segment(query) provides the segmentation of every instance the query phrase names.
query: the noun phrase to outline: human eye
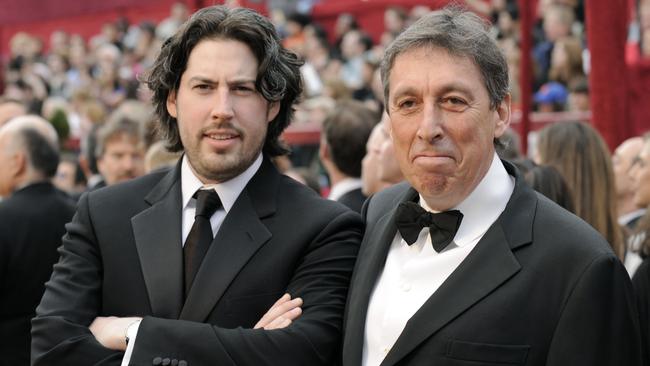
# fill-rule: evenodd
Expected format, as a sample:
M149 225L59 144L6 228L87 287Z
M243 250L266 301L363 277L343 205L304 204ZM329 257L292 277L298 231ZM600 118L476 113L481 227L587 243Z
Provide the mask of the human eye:
M256 89L254 83L249 82L246 82L242 83L233 83L231 87L231 91L236 94L241 95L248 95L252 94L256 92Z
M395 109L404 113L411 112L416 109L417 105L417 101L415 98L409 97L405 97L407 98L401 98L396 101L395 105Z
M445 97L441 99L441 104L443 108L453 111L458 111L458 112L462 111L466 109L468 105L467 101L463 98L456 96L448 96L450 97Z
M192 89L201 93L205 93L213 89L212 85L205 83L200 83L193 86Z

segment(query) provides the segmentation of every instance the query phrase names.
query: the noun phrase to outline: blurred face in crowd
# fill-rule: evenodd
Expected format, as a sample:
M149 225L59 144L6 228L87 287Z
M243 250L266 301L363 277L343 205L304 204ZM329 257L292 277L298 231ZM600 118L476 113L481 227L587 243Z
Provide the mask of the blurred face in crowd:
M143 151L137 138L124 134L120 134L111 138L106 142L104 152L97 162L97 166L107 185L110 185L126 181L140 176L144 174Z
M378 169L380 148L384 141L388 138L382 125L384 120L382 117L382 122L376 125L370 135L366 145L366 154L362 160L362 171L361 175L362 181L362 190L364 194L368 196L377 192L383 187L379 179Z
M617 147L612 157L612 165L615 179L615 183L617 196L623 196L628 194L633 191L632 183L632 179L629 173L633 163L641 150L643 146L643 140L640 136L635 138L629 139Z
M378 155L379 162L378 171L379 179L383 182L394 184L403 180L403 176L396 158L392 139L390 136L390 122L387 122L382 126L384 131L383 133L385 137L379 148L379 157Z
M57 171L52 181L55 186L60 189L67 192L71 192L75 191L75 181L76 167L75 163L69 161L61 160L58 166Z
M643 147L634 164L630 172L635 190L634 197L634 203L640 207L648 207L650 204L650 142L645 142Z
M389 75L389 99L387 103L390 117L395 154L406 179L422 195L429 206L436 210L446 210L459 204L471 193L487 172L493 159L494 151L493 140L503 134L509 124L510 100L509 94L496 109L491 109L489 96L478 67L468 58L450 55L444 48L421 47L409 50L397 56Z
M8 197L13 191L15 187L15 178L20 172L21 166L18 160L19 159L17 150L15 144L11 143L13 135L5 129L0 128L0 165L2 168L2 174L0 174L0 197Z
M248 168L257 157L262 149L265 140L269 122L275 118L279 111L279 103L269 104L256 89L255 82L257 77L258 61L248 46L240 41L220 39L206 39L198 43L191 52L178 89L175 94L170 94L167 103L168 111L178 122L181 140L193 171L204 183L225 181L238 175Z

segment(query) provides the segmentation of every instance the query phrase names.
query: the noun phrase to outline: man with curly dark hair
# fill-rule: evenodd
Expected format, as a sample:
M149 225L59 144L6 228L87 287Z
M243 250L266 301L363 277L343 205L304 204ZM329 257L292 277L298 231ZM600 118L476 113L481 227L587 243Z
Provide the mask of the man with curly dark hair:
M344 305L349 281L359 245L362 227L360 217L337 203L326 201L308 188L279 173L269 159L288 151L278 139L289 122L302 88L297 57L282 48L271 22L251 10L214 6L197 11L164 45L146 81L152 91L158 126L170 150L185 152L177 167L167 172L156 173L87 194L79 201L78 210L63 240L61 255L32 324L32 365L330 365L338 358Z

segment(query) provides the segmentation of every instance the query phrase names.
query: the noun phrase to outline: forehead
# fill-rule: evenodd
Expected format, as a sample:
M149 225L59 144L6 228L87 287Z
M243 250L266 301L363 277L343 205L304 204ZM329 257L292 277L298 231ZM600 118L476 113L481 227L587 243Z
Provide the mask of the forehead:
M455 55L443 48L431 46L423 46L404 51L395 58L389 77L390 93L399 92L404 88L418 88L434 86L448 86L448 84L456 84L474 90L481 89L486 91L480 69L469 57L462 55Z
M215 73L243 74L255 76L257 73L258 61L248 45L240 41L229 39L218 38L214 39L202 39L191 51L187 64L186 72L193 73L205 73L209 75Z

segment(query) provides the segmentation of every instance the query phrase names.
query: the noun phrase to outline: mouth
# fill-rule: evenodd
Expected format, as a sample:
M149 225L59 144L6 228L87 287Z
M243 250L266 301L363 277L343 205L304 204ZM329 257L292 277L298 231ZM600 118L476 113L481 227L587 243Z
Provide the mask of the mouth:
M214 151L218 153L227 151L233 148L234 145L241 139L241 135L235 131L210 131L203 134L204 139L210 148Z
M238 137L240 135L233 133L215 133L211 134L207 134L204 136L211 140L219 141L223 141L233 139Z

